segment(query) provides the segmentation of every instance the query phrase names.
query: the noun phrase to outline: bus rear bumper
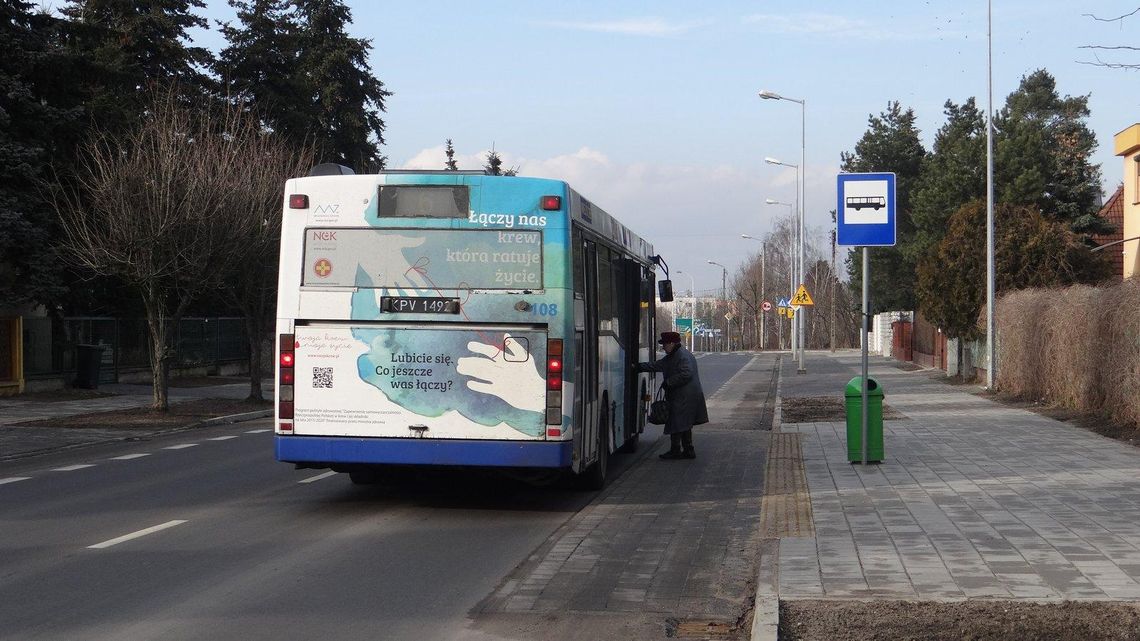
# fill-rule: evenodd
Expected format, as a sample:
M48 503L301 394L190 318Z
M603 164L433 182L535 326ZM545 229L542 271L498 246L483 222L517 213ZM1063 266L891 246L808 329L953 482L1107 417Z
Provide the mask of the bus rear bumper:
M371 464L553 468L570 468L572 461L573 445L572 441L538 442L410 439L294 436L275 435L275 449L277 461L304 464Z

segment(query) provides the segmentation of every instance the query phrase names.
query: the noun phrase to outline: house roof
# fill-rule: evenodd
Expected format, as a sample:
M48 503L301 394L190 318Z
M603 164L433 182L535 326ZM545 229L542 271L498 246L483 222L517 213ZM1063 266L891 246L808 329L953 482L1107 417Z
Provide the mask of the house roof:
M1123 185L1120 185L1104 205L1098 212L1098 216L1104 219L1110 224L1114 226L1115 230L1108 234L1095 234L1091 237L1098 245L1102 245L1123 240L1124 219L1123 196ZM1113 273L1123 277L1123 264L1124 260L1122 247L1104 249L1109 255L1114 268Z

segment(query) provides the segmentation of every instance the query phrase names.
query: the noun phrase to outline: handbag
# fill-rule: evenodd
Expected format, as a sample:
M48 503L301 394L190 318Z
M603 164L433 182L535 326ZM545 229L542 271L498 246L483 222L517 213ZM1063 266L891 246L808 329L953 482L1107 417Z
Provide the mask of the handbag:
M664 386L658 388L655 400L650 404L649 413L647 419L649 423L656 425L663 425L668 421L669 415L669 408L667 402L664 397Z

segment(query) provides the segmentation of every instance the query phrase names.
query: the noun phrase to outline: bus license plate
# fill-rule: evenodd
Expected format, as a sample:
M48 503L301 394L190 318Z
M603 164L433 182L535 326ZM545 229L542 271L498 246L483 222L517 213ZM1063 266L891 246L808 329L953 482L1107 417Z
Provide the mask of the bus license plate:
M433 297L386 297L381 297L381 311L391 313L419 313L458 314L460 310L460 303L458 298Z

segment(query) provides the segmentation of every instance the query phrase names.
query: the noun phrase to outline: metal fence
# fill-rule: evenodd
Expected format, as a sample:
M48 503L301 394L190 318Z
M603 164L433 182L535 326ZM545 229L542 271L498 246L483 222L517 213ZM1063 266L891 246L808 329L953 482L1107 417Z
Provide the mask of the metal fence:
M121 371L149 368L151 349L149 330L145 319L133 318L123 319L92 317L58 318L25 318L23 324L24 373L29 378L68 375L76 371L76 345L100 345L104 347L99 382L116 382ZM173 367L215 367L228 362L241 361L248 358L248 345L244 319L228 317L183 318L175 330Z

